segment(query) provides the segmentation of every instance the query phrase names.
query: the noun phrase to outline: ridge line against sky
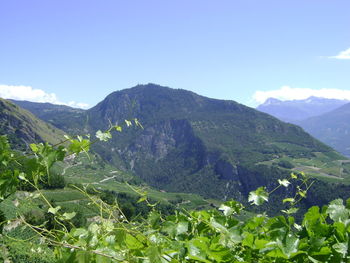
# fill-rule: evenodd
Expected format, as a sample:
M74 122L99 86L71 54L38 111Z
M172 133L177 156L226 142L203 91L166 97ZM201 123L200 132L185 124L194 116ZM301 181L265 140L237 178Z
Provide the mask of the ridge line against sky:
M2 0L0 5L0 83L5 91L0 96L14 96L18 98L57 103L86 108L95 105L111 92L132 87L138 84L152 83L191 91L212 98L233 100L254 107L269 95L288 100L300 98L298 92L318 96L347 96L350 85L350 32L348 28L350 24L350 1L298 0L291 1L269 0L224 0L220 1L204 0L182 0L174 1L152 0L145 1L133 0L125 1L107 0L99 2L91 0L65 0L57 1L35 0ZM25 87L25 92L15 90L18 86ZM286 86L290 87L287 94L282 94Z
M283 86L280 88L275 90L263 91L256 91L252 97L252 103L246 105L251 107L259 105L265 102L267 99L272 98L278 99L283 101L290 100L299 100L306 99L313 96L323 98L345 100L350 100L350 90L330 89L320 89L294 88L287 86ZM65 105L77 108L87 109L95 105L90 105L86 103L71 101L67 103L60 101L55 93L46 93L45 91L38 89L34 89L29 86L17 86L1 85L0 83L0 97L5 99L24 100L43 103L44 102L61 105Z

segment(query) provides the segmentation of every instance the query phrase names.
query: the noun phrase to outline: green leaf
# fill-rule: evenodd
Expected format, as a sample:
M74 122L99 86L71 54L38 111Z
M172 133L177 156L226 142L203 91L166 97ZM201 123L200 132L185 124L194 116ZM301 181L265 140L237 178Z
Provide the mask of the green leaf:
M286 238L285 236L285 241L281 248L284 254L289 258L291 257L293 253L297 253L298 251L298 247L300 240L295 236L291 234L287 234Z
M207 241L208 243L208 239L204 237L197 237L187 242L187 246L189 258L196 260L200 262L210 263L212 261L207 260L207 256L208 246Z
M179 235L187 232L188 230L188 222L184 221L182 221L178 223L176 227L177 235Z
M296 174L292 173L291 174L291 178L293 179L297 179L298 178Z
M140 203L145 201L146 199L147 201L147 196L142 196L138 199L137 203Z
M285 198L284 200L283 198L283 203L290 202L292 203L296 201L295 200L294 198Z
M140 127L140 128L144 129L142 125L138 120L136 117L134 120L136 126Z
M299 191L298 193L301 197L306 198L306 191Z
M55 207L50 207L48 210L48 212L54 214L55 215L61 208L61 206L56 206L58 207L53 208Z
M344 205L342 199L337 199L333 201L332 201L328 207L327 210L327 212L332 220L336 222L338 221L343 222L347 219L349 218L349 212Z
M132 126L132 125L131 121L127 120L125 120L125 122L127 126L128 127Z
M259 187L258 189L249 193L248 201L251 202L256 205L260 205L267 201L268 201L268 194L265 189L265 187Z
M281 210L281 212L282 212L289 215L294 214L299 210L299 208L293 207L292 208L285 210Z
M122 132L122 127L118 125L117 125L113 127L115 128L115 130L119 132Z
M30 146L31 150L35 153L39 151L39 149L37 145L35 144L30 144Z
M285 187L289 187L287 186L291 183L286 179L284 179L282 180L278 179L278 183L283 186Z
M225 216L229 216L233 214L237 214L243 209L243 205L238 202L234 201L228 201L221 204L222 205L218 208L224 213Z
M69 150L74 153L78 154L83 151L84 152L88 152L90 147L90 141L86 139L81 140L83 141L75 140L71 140L71 144L68 147Z
M96 133L96 137L101 141L107 141L112 138L112 136L110 132L109 131L105 132L103 132L100 130L99 129Z
M76 212L72 212L70 213L65 213L62 215L65 220L70 220L76 216Z
M137 239L133 236L131 234L127 233L125 237L125 241L128 248L131 249L140 249L144 247L144 245Z
M155 246L152 246L148 248L146 252L150 263L163 263L162 258L160 250L160 248Z
M18 176L19 179L24 181L28 181L28 179L26 177L25 173L20 173Z
M82 228L76 228L78 229L74 229L72 232L72 234L74 237L78 237L80 238L88 235L88 231L86 229Z
M345 258L347 254L348 250L348 244L344 242L345 243L337 243L332 246L332 247L334 250L342 255L342 258Z

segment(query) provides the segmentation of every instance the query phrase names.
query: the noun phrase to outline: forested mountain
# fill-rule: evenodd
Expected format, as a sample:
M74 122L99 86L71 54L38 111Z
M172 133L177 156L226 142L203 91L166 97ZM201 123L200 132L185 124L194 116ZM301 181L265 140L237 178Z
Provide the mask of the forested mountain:
M310 117L321 115L327 112L329 112L349 102L350 101L344 100L330 99L315 97L309 97L308 99L300 100L294 100L282 101L274 98L270 98L265 102L257 107L258 110L269 114L278 118L278 119L292 123L295 123L300 120L304 120Z
M80 127L76 127L76 124L81 122L81 117L85 112L84 110L70 107L69 106L52 104L50 103L41 103L25 101L13 100L9 100L22 108L26 109L32 113L37 117L45 121L54 125L58 128L64 130L72 130L74 126L78 131Z
M322 115L310 118L299 122L300 127L301 126L308 132L320 140L329 145L343 154L350 157L350 102L337 109Z
M0 135L7 135L11 144L19 148L24 148L30 143L48 141L46 142L56 143L63 139L64 133L60 130L34 116L33 114L21 108L9 101L0 98Z
M131 171L152 186L169 191L200 193L204 196L224 199L231 197L240 199L257 186L265 185L278 177L288 175L286 164L296 169L310 171L314 174L337 180L350 176L345 168L339 175L339 167L333 167L343 163L338 161L344 158L332 149L312 137L297 126L282 122L269 115L237 103L233 101L210 99L185 90L173 89L152 84L148 84L112 93L94 107L86 111L72 111L65 108L61 113L65 117L58 120L54 118L56 112L48 110L40 117L70 133L93 134L98 130L107 129L110 124L119 124L136 117L142 124L144 129L134 127L124 130L116 136L107 144L96 144L93 149L106 160L124 170ZM317 166L330 168L324 172ZM309 164L314 158L322 161Z

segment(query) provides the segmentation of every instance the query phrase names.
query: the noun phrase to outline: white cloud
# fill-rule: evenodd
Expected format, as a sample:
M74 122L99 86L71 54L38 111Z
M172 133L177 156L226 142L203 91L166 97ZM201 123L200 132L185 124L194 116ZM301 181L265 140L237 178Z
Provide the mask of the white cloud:
M256 91L253 96L254 101L260 104L265 102L269 98L275 98L281 100L299 100L306 99L312 96L333 99L350 100L350 90L332 89L320 89L298 88L293 88L289 86L283 86L280 88L275 90L265 91Z
M78 103L73 101L66 103L60 101L54 93L47 93L40 89L34 89L30 86L2 85L0 83L0 97L5 99L24 100L35 102L48 102L53 104L66 105L73 107L80 108L87 108L90 106L85 103Z
M330 56L329 58L340 59L345 60L350 59L350 48L349 48L345 50L340 52L338 55L334 56Z

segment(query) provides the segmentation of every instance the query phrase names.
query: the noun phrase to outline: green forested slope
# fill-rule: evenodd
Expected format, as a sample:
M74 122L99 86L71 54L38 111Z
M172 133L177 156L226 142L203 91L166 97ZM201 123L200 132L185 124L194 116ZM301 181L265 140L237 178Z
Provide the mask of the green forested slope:
M0 98L0 135L7 135L9 139L12 144L18 147L24 148L28 143L37 142L41 142L46 141L54 144L60 142L63 138L64 132L49 124L41 120L36 117L31 113L21 108L9 101Z

